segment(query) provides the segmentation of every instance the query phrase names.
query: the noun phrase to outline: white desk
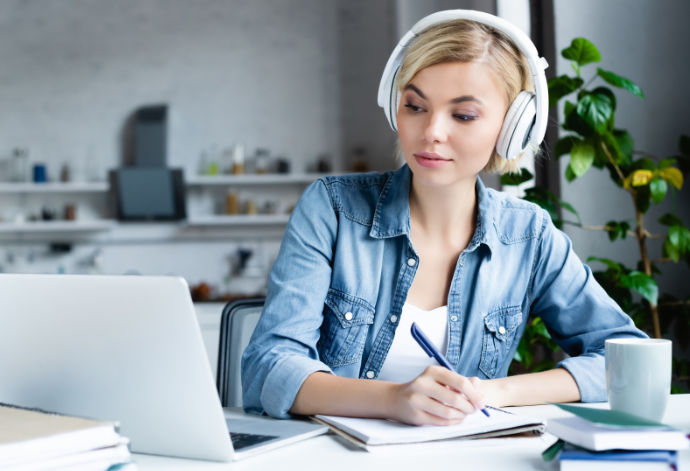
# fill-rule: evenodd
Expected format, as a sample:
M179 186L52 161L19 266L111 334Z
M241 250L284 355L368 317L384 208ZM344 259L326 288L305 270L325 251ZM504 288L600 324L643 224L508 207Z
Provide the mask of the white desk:
M557 462L544 463L540 453L556 439L548 434L535 438L489 439L470 441L451 440L431 443L388 447L370 453L348 445L341 439L329 434L304 441L242 460L230 463L218 463L139 455L134 456L141 471L164 470L268 470L297 469L301 471L329 471L334 470L363 471L371 469L387 470L392 468L397 471L434 469L501 470L558 470ZM671 396L664 419L667 423L690 433L690 394ZM513 412L547 419L567 414L554 405L511 408ZM679 453L679 471L690 471L690 449Z

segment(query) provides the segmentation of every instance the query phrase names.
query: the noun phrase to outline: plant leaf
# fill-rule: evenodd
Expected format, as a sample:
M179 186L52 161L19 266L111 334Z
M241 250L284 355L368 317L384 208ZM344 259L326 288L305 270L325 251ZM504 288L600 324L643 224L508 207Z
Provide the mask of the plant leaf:
M600 142L598 144L599 150L601 150L598 154L600 159L604 165L609 165L610 161L604 151L604 147L612 157L614 162L618 164L624 163L627 161L627 157L623 153L620 148L618 141L611 132L604 132L601 136Z
M577 177L574 172L570 164L570 162L566 168L565 175L565 177L568 182L570 182L574 181Z
M630 228L630 224L624 221L622 222L613 221L613 220L606 223L606 225L608 228L606 231L608 234L610 240L614 241L618 238L625 239L627 236L627 232Z
M535 318L535 322L532 323L533 328L535 333L540 336L547 339L550 339L551 337L545 325L541 320L541 318ZM539 321L536 320L539 319Z
M674 225L669 228L668 241L672 244L678 249L681 254L685 254L690 252L690 229L689 229L682 225Z
M579 214L572 205L562 200L559 200L559 205L564 209L568 211L574 215L577 219L579 224L582 225L582 221L580 216Z
M555 226L560 229L564 222L559 218L556 206L557 199L554 193L543 187L536 186L531 188L527 188L525 191L525 195L522 199L536 203L544 209L547 210Z
M651 180L649 185L652 198L655 204L659 204L665 198L668 188L666 181L661 178L655 178Z
M584 82L582 78L578 77L572 77L565 75L561 75L561 76L550 79L548 83L549 107L553 107L561 98L573 92L581 87Z
M682 232L678 229L683 227L674 225L669 228L668 239L671 244L677 248L681 249Z
M670 213L666 213L668 214L664 214L660 219L659 217L659 222L663 225L668 226L679 225L683 226L682 220L675 215Z
M664 242L662 248L662 256L670 258L676 263L680 260L680 252L678 248L672 244L668 238Z
M649 158L644 157L634 162L634 169L639 169L652 170L652 171L656 169L656 163L652 160Z
M585 137L592 134L593 130L585 120L578 115L577 109L577 105L569 101L564 101L564 119L562 123L563 129L573 131L578 134Z
M664 180L672 185L679 190L682 188L684 180L683 175L680 170L674 167L667 167L660 170L659 174Z
M618 75L612 72L599 68L597 68L597 74L608 83L616 87L624 89L637 96L644 99L644 95L640 87L630 80L624 77Z
M570 153L570 163L569 167L572 169L573 173L576 177L581 177L591 166L594 160L594 149L591 144L583 141L578 141L574 143Z
M625 130L614 130L613 135L617 142L620 150L622 154L625 158L625 162L620 162L622 163L629 164L632 159L632 155L634 148L634 141L631 135Z
M656 281L651 277L637 270L634 270L629 273L621 276L621 283L624 286L637 292L645 299L655 306L658 302L658 287Z
M500 176L500 185L519 185L527 181L532 180L533 176L531 172L525 168L521 168L519 173L508 173Z
M587 262L593 261L597 261L605 264L611 270L617 273L621 273L624 271L624 267L619 263L612 260L606 258L594 257L587 258Z
M601 56L595 45L585 38L580 37L572 40L570 46L562 50L561 55L567 59L575 62L579 67L590 63L598 62L601 60Z
M669 167L673 165L677 162L677 158L670 157L668 158L662 159L657 166L659 170L664 169Z
M608 97L611 103L612 110L615 111L617 104L616 96L610 88L601 86L596 88L590 92L595 95L600 95L598 94L604 95ZM613 112L612 114L612 120L613 118Z
M564 155L569 154L575 141L580 140L571 135L568 135L558 140L555 145L554 150L555 157L558 158Z
M652 171L644 169L639 169L641 170L636 170L625 179L628 184L628 188L630 186L639 186L646 185L650 182L654 175Z
M579 100L576 109L578 115L598 133L601 134L606 128L607 124L611 118L613 111L612 103L608 95L601 93L587 93Z

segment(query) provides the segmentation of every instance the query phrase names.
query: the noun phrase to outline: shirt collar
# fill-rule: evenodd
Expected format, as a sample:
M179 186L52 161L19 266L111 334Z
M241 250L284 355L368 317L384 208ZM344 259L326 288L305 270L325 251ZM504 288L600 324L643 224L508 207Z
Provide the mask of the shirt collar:
M384 238L393 237L406 234L409 235L410 229L409 200L411 177L411 172L406 164L399 169L390 173L379 196L373 219L370 235L376 238Z
M478 176L475 188L478 202L477 226L474 234L467 248L472 250L478 246L484 244L491 251L498 241L494 223L497 209L491 194L483 182Z
M399 169L390 173L380 194L374 214L370 236L377 238L387 238L410 234L409 194L412 175L407 163ZM496 208L490 193L478 176L475 189L478 201L478 209L477 226L474 234L466 250L473 250L480 245L485 244L490 250L498 241L494 224Z

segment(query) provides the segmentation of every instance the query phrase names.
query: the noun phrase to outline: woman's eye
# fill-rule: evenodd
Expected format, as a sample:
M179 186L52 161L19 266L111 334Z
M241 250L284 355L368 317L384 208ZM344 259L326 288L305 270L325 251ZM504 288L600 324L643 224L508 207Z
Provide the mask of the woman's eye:
M422 111L422 108L418 106L408 103L404 105L405 107L414 112L418 112Z
M471 121L477 118L473 115L458 114L454 114L453 117L461 121Z

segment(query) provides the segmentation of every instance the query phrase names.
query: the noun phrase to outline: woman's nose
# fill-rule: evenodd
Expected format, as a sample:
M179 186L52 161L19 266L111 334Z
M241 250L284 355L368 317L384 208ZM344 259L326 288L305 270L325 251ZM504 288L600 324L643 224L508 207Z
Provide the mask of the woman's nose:
M425 126L424 135L424 139L429 142L442 142L446 140L447 136L447 123L445 117L438 113L430 113Z

